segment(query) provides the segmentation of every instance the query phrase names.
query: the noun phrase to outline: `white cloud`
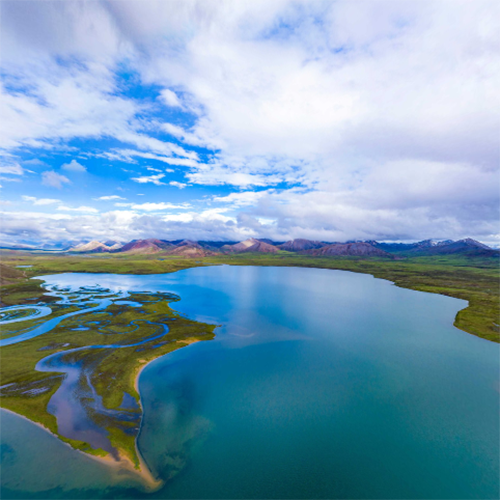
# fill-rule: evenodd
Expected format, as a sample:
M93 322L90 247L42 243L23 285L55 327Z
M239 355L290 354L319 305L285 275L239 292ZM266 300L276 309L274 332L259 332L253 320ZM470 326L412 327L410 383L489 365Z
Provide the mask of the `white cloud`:
M111 195L107 196L102 196L98 198L93 198L96 200L107 201L116 200L121 199L119 200L123 200L127 199L117 195Z
M57 2L34 2L32 16L26 16L21 2L9 2L3 13L4 68L9 84L2 89L0 145L8 151L21 147L55 148L74 138L112 138L124 144L112 151L96 153L109 159L137 163L139 158L185 167L185 178L191 183L214 186L228 184L250 191L251 187L274 188L255 195L241 193L211 200L245 212L238 221L247 233L259 230L278 236L309 236L321 239L480 235L498 233L498 149L500 68L498 62L499 3L491 1L398 2L381 0L295 2L284 0L254 0L250 2L210 2L187 0L183 2L101 2L71 3L63 11ZM161 99L172 109L119 95L115 66L125 59L143 83L164 89ZM163 177L139 176L134 181L164 185ZM170 142L150 136L167 132L177 140ZM191 113L188 120L168 120L172 114ZM234 228L211 226L226 235L236 235ZM190 144L210 149L203 153L190 152ZM161 110L151 119L141 118L152 108ZM302 190L282 190L284 184L307 187ZM277 221L265 229L258 221L270 219ZM189 230L201 231L194 217ZM152 227L164 227L154 219L146 219ZM58 64L59 57L79 64Z
M116 203L115 206L120 207L128 207L134 210L147 211L158 211L174 209L186 209L190 208L190 205L186 203L180 204L175 204L164 202L155 203L153 202L147 202L142 204L124 203Z
M57 209L63 211L81 212L86 213L98 213L98 210L92 207L87 206L73 207L69 207L64 205L60 205Z
M0 174L18 175L19 176L24 174L24 171L22 167L17 163L3 163L5 164L0 164Z
M106 152L101 155L113 160L116 160L131 163L136 163L136 157L160 161L167 164L188 167L197 167L199 163L197 160L198 157L196 153L189 153L189 157L180 158L161 155L152 153L129 149L118 149L111 152ZM167 172L173 170L166 169Z
M23 164L26 165L36 167L48 167L49 165L45 162L37 158L34 158L29 160L23 161Z
M169 185L176 187L180 189L184 189L187 185L186 183L183 183L175 181L171 181L170 180Z
M46 171L42 173L42 184L50 187L54 187L59 189L62 188L63 184L68 184L72 182L65 176L58 173L54 171Z
M215 234L230 240L249 237L250 233L244 229L240 231L233 220L213 212L192 213L175 215L143 214L127 210L118 210L99 214L51 214L20 212L5 212L1 213L3 237L4 241L10 241L18 235L22 233L26 239L45 242L65 240L100 239L116 239L125 241L133 239L155 237L166 239L178 239L188 236L198 240L213 239Z
M215 202L231 204L232 207L237 208L248 206L252 206L256 204L260 199L274 192L274 190L266 190L264 191L249 191L237 192L224 196L216 196L212 197L212 201Z
M0 180L8 182L21 182L21 179L19 178L10 177L0 176Z
M78 172L82 173L87 171L86 167L82 165L75 160L74 159L69 163L67 163L63 164L61 168L70 172Z
M156 174L158 175L147 176L143 176L132 178L130 179L135 182L143 184L146 183L151 183L159 186L160 185L165 185L165 183L161 182L160 179L164 178L166 174Z
M172 107L182 107L182 105L179 99L176 94L172 91L168 89L164 89L160 92L160 96L162 100L167 106Z
M32 202L34 206L35 205L41 206L42 205L49 205L57 203L60 203L61 200L58 199L38 198L30 196L23 195L22 198L25 201Z
M207 131L199 126L196 128L196 132L189 132L178 126L170 123L162 123L158 126L167 133L179 139L185 143L196 146L219 148L223 146L222 142L214 137L207 137Z

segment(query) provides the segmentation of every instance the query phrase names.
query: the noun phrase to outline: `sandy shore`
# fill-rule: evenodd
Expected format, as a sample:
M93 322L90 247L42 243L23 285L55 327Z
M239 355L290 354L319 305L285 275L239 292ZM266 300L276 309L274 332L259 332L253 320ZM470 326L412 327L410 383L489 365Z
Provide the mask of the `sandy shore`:
M61 440L59 436L42 424L34 421L20 414L8 409L2 407L1 410L14 415L42 429L59 440L63 444L75 451L80 453L85 456L100 463L117 470L124 469L132 473L139 478L140 483L149 491L153 491L156 490L163 485L163 481L154 478L146 464L144 462L139 452L138 454L140 469L136 468L129 458L124 455L120 450L118 450L119 458L118 462L112 455L98 456L84 452L73 447L68 443Z
M147 481L147 485L152 489L158 489L163 483L163 481L154 478L141 453L137 445L137 439L135 446L138 459L140 463L140 475ZM134 388L139 396L139 400L138 402L141 410L141 414L143 414L143 408L139 388L139 379L142 372L150 363L161 357L170 354L162 354L151 359L147 360L138 360L143 364L136 369L134 380ZM178 341L180 348L199 342L199 339L187 339L183 341ZM133 465L127 457L123 457L133 469L135 472L139 472ZM142 425L142 415L141 417L141 427Z

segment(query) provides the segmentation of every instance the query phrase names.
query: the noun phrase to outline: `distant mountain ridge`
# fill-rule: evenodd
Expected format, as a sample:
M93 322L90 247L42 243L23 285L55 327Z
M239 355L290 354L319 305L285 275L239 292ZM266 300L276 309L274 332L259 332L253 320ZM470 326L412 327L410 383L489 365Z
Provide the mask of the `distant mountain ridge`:
M121 252L136 253L146 254L149 253L156 253L174 246L167 241L156 239L145 239L143 240L133 240L125 245L120 249Z
M480 256L496 256L500 254L500 251L492 248L471 238L466 238L458 241L448 240L437 242L431 240L424 240L419 242L407 244L397 243L380 243L374 242L374 246L385 251L396 254L402 254L410 256L422 256L441 255L462 254Z
M294 252L302 251L320 248L329 244L318 241L314 241L305 239L295 239L287 242L283 244L279 245L279 248L283 250Z
M437 242L430 239L412 243L391 243L372 241L351 241L344 243L337 242L333 243L302 239L295 239L283 243L265 239L250 238L239 242L177 240L171 241L151 238L133 240L125 244L112 240L107 240L103 242L95 240L73 246L65 252L74 253L115 253L144 254L156 254L173 255L196 258L224 254L257 253L276 254L280 252L287 253L297 253L316 256L345 256L395 258L441 255L463 255L469 257L500 257L500 251L470 238L466 238L458 241L446 240Z
M279 249L275 246L264 241L253 238L248 239L234 245L224 245L221 249L222 251L232 253L242 253L246 252L249 253L253 252L266 253L278 253Z
M318 256L348 256L379 257L394 258L393 255L370 244L365 242L356 242L352 243L336 243L318 248L304 251L300 253Z

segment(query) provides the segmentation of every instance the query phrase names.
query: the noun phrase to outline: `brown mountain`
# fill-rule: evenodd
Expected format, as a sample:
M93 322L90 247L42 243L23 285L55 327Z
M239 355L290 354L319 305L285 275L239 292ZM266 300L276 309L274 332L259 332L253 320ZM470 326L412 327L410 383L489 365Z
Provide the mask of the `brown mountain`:
M186 246L191 247L202 248L202 246L197 242L190 240L184 240L182 241L175 246L179 247Z
M234 252L236 253L244 251L248 248L258 243L258 240L254 239L255 238L251 238L244 241L231 245L225 245L221 247L222 252L223 251L230 252Z
M223 251L233 253L253 252L268 253L277 253L279 249L275 246L254 238L251 238L236 244L232 245L225 245L220 249Z
M273 245L260 241L256 241L258 242L244 250L243 252L250 253L250 252L269 253L278 253L279 249Z
M307 250L316 249L326 246L327 244L323 242L304 239L294 239L287 242L279 246L280 249L293 252L298 252Z
M304 251L303 253L318 256L360 256L367 257L376 256L393 258L393 256L386 252L375 247L369 243L359 242L354 243L347 243L343 244L337 243L325 246L321 248Z
M122 247L120 251L130 253L140 253L144 254L155 253L167 250L173 246L173 245L165 241L156 239L146 239L144 240L133 240Z
M217 255L217 253L213 251L203 248L199 245L190 245L187 244L183 245L179 245L175 247L168 251L168 255L173 255L180 256L188 258L197 258L209 256Z

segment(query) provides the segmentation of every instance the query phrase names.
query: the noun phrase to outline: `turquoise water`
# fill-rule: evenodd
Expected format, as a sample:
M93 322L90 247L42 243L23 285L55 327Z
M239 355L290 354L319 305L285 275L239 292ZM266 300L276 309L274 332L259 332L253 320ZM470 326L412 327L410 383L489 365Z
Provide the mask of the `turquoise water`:
M71 449L39 428L18 417L2 411L1 447L3 498L499 498L499 347L494 344L457 330L452 325L456 312L466 306L465 301L398 288L389 282L350 272L313 269L221 266L191 269L167 275L133 276L81 274L66 274L43 277L51 285L76 287L98 285L114 291L163 291L176 293L182 298L172 306L191 318L220 325L215 340L192 345L156 360L143 371L139 383L145 413L138 444L151 468L163 478L171 478L159 492L145 493L127 473L117 474Z

